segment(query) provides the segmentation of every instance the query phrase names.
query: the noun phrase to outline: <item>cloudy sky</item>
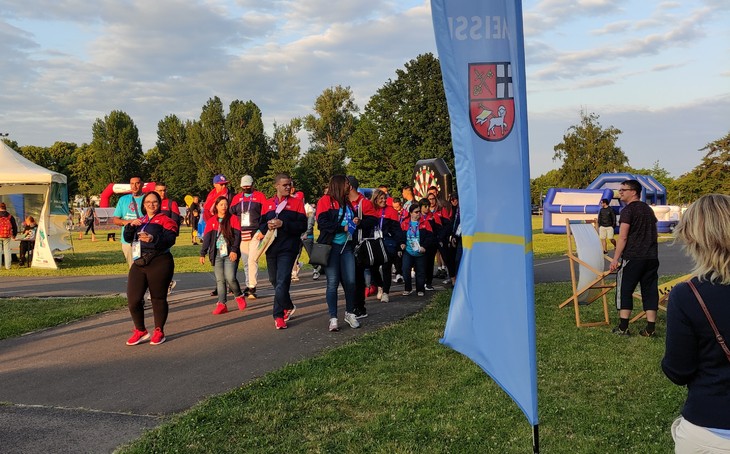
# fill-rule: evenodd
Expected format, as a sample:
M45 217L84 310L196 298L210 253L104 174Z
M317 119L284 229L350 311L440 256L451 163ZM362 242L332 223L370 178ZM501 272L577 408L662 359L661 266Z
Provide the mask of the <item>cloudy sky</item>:
M169 114L194 120L209 97L219 96L226 106L235 99L254 101L262 110L266 127L310 113L316 97L326 88L336 85L350 86L362 110L370 98L403 65L421 53L436 52L429 1L415 0L95 0L0 0L0 132L22 145L50 146L54 141L90 142L92 122L114 110L126 111L136 123L145 151L155 145L157 122ZM618 142L634 167L652 167L656 161L676 177L700 163L701 147L730 133L730 3L726 0L524 0L531 168L533 178L560 165L552 160L553 148L570 126L579 123L581 110L597 113L602 127L614 126L623 132Z

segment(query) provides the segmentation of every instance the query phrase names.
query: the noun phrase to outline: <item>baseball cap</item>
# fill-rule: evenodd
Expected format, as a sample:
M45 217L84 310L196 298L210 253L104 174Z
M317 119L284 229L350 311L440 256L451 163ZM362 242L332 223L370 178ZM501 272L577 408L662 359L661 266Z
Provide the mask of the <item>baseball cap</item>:
M225 176L221 174L217 174L213 179L213 184L227 184L228 182Z
M240 186L243 187L248 187L253 185L253 179L250 175L246 175L241 178Z
M359 188L359 183L356 177L349 175L351 176L347 176L347 178L351 187L356 190Z

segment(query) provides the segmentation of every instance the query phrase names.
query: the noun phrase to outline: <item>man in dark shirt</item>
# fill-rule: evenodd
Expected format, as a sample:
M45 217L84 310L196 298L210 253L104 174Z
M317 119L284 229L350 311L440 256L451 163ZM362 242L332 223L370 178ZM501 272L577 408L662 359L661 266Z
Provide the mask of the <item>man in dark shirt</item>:
M601 199L601 208L598 214L599 238L600 238L604 254L607 254L607 240L610 240L615 250L616 244L614 237L614 229L616 222L616 215L613 209L609 205L609 199Z
M620 200L626 204L620 213L619 224L619 235L613 259L610 265L610 271L618 271L617 278L616 304L619 311L620 323L612 332L621 335L629 335L628 325L633 307L633 292L640 283L643 307L647 318L647 326L638 333L649 338L655 335L655 324L658 306L658 274L657 219L651 207L640 200L641 186L637 180L627 180L622 182L619 190Z

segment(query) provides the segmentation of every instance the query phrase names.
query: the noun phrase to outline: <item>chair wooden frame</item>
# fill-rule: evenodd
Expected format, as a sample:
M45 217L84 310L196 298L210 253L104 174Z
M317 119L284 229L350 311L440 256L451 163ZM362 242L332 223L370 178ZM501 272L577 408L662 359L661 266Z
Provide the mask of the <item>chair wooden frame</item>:
M558 306L561 309L572 302L574 308L576 324L577 327L586 327L606 325L610 325L607 296L605 295L617 286L615 282L606 282L606 277L613 273L609 271L598 270L593 266L589 264L578 256L578 245L576 242L574 247L575 237L571 225L583 225L590 224L598 240L597 224L596 220L566 220L567 253L571 275L572 288L573 294ZM604 318L602 321L592 322L582 322L580 312L580 306L589 304L599 299L602 299ZM578 288L579 282L579 277L575 266L582 266L592 273L597 276L581 288ZM581 299L581 296L587 291L595 291L586 299ZM604 255L604 260L611 261L608 257Z

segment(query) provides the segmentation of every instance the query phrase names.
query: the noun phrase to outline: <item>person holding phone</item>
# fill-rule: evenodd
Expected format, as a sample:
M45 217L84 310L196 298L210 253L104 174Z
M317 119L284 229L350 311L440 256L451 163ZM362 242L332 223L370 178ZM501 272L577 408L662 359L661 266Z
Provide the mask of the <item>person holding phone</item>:
M175 243L177 236L177 223L160 212L162 198L155 192L149 192L142 199L140 217L125 224L123 231L124 240L130 244L130 254L132 262L128 275L127 290L128 307L134 324L133 334L126 343L131 346L139 344L149 339L151 345L158 345L165 342L164 328L169 311L167 298L169 285L174 273L174 261L170 249ZM144 294L149 288L155 328L151 337L145 326L144 313Z

